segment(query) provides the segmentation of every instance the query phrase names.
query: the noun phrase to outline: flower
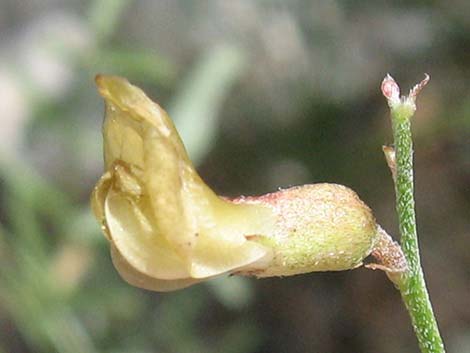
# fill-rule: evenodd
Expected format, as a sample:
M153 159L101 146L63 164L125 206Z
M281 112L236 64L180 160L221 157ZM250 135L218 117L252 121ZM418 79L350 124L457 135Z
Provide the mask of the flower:
M132 285L156 291L167 291L182 288L222 274L254 275L258 277L283 276L316 271L335 271L355 268L361 265L365 257L372 253L379 237L378 227L370 210L352 190L340 185L323 183L295 187L256 197L240 197L231 199L218 196L203 182L189 159L182 142L172 122L164 110L146 96L144 92L121 77L98 75L96 81L100 94L105 98L106 110L103 130L105 171L95 187L92 196L92 208L110 244L113 263L123 278Z

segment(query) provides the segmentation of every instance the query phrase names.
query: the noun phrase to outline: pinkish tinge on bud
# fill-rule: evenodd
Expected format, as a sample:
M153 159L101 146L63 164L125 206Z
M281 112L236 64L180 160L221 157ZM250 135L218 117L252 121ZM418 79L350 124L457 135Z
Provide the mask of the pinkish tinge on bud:
M394 79L388 74L387 75L382 82L381 87L382 92L389 102L389 104L394 104L399 102L400 90L400 89L398 85Z

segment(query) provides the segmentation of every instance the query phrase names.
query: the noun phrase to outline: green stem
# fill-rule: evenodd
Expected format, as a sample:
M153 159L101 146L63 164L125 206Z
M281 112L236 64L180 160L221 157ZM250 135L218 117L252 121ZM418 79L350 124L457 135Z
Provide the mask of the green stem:
M401 245L408 264L408 270L397 284L403 300L411 318L412 324L422 353L441 353L445 352L443 344L428 294L420 261L415 214L415 206L413 188L413 151L410 119L414 113L414 104L402 100L398 105L392 107L392 123L396 156L396 180L395 184L396 198L396 205L401 236Z

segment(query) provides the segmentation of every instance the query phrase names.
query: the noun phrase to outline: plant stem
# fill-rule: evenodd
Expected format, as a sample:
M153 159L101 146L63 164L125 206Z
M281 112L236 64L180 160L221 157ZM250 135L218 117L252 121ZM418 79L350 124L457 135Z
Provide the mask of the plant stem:
M408 264L408 269L396 284L411 318L412 324L422 353L441 353L445 352L444 346L439 331L427 290L421 266L416 228L415 205L413 188L413 149L411 127L411 118L416 110L414 102L418 92L428 81L424 80L420 87L416 86L411 92L409 96L393 101L384 93L389 100L391 111L393 133L396 158L396 179L395 184L396 202L401 238L401 245Z

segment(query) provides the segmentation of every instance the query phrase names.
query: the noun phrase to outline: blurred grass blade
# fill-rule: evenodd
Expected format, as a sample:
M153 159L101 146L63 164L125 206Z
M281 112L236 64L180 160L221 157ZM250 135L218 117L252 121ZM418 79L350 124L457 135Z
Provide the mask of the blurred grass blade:
M111 72L114 74L163 85L167 85L172 82L175 76L175 68L171 63L155 53L146 51L119 49L109 49L105 48L99 50L91 57L91 72Z
M91 4L88 15L90 26L94 32L98 41L98 45L109 38L115 30L119 20L126 7L130 5L131 0L94 0Z
M4 185L6 197L5 201L7 221L11 227L11 234L1 225L0 236L1 252L7 255L0 257L0 298L1 306L6 308L11 318L27 342L36 352L48 352L53 346L58 353L72 353L77 352L96 353L92 341L74 315L65 300L60 284L50 271L54 248L47 243L52 243L49 235L50 229L46 234L39 215L49 215L55 226L54 231L64 232L74 209L71 203L55 188L44 181L26 166L8 164L0 165L0 174L5 182Z
M192 160L197 166L208 152L214 141L217 127L217 117L223 102L233 84L243 71L245 60L243 53L239 48L228 46L219 46L206 53L184 80L182 87L170 106L169 113L174 121Z
M31 208L43 215L49 217L56 222L55 226L59 227L59 231L65 231L74 211L71 199L63 192L47 181L31 168L25 164L10 162L6 163L0 163L0 175L5 182L5 186L9 193L18 199L13 202L18 202L22 201L27 208ZM18 205L13 207L9 208L9 212L20 212L23 206Z
M46 260L46 250L44 241L39 235L41 232L35 209L32 195L36 185L30 180L26 181L23 173L17 174L13 172L11 168L1 166L0 172L5 182L5 197L4 201L6 208L6 215L11 227L13 235L7 239L17 256L21 253L29 252L30 257L34 257L37 262L44 264ZM27 262L20 261L20 266L26 266Z

